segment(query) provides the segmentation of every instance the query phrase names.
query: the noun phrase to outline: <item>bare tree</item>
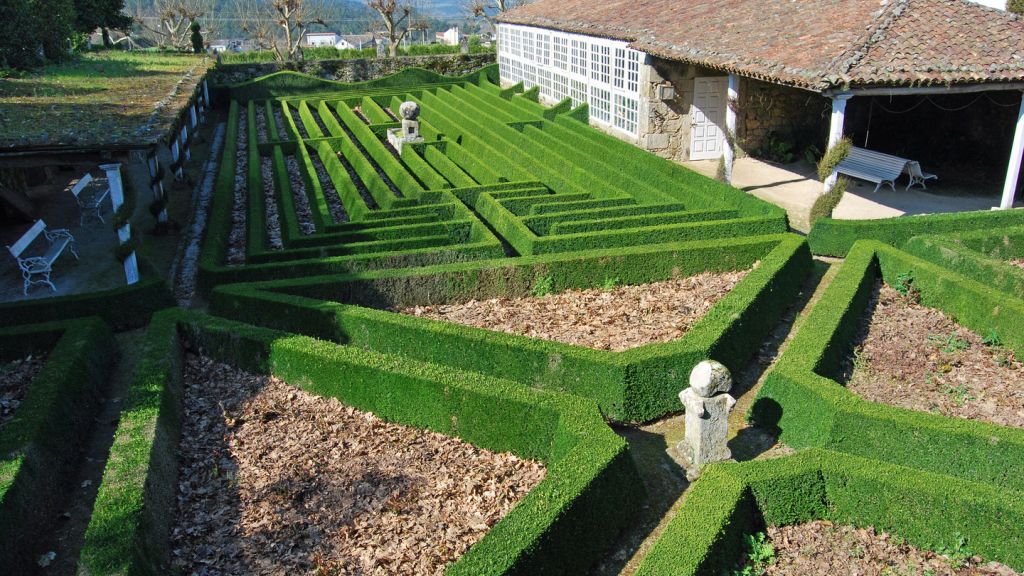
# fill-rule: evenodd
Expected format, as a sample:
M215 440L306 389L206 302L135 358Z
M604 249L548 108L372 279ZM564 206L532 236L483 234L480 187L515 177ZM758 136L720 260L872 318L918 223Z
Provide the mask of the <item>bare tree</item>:
M496 24L495 20L498 15L521 5L529 3L529 0L464 0L463 7L464 12L469 16L473 18L486 20L492 29L496 31Z
M236 7L242 30L254 40L260 48L274 50L277 60L291 60L300 55L302 43L311 27L316 25L327 27L323 17L325 9L323 0L238 0Z
M398 47L412 28L415 6L413 0L366 0L367 7L378 14L384 26L385 39L388 43L390 57L397 57Z
M157 0L150 2L136 0L133 4L134 21L138 23L144 35L156 41L158 45L183 49L189 47L190 25L213 12L213 0ZM208 36L215 31L208 23L205 27Z

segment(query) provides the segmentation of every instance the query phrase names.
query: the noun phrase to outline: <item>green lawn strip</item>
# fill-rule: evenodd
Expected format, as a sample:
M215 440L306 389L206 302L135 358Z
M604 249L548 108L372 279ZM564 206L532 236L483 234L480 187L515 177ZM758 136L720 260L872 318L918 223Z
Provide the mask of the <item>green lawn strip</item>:
M857 240L876 240L899 248L912 237L922 235L947 235L951 233L961 233L999 228L1024 226L1024 210L998 210L912 216L875 220L838 220L830 218L821 218L816 221L808 237L812 250L816 254L843 257Z
M866 401L847 390L834 380L858 332L875 280L880 277L893 284L900 275L910 274L924 306L934 307L954 316L963 325L984 335L995 329L1006 346L1021 354L1024 350L1024 302L944 268L878 242L861 241L854 245L836 278L822 296L768 376L751 410L751 418L761 426L781 430L781 440L794 447L818 446L1016 490L1024 490L1024 430L904 409Z
M1007 263L1006 259L1024 257L1024 227L1004 229L991 229L951 236L920 236L912 238L902 247L905 251L944 267L1017 298L1024 294L1024 269Z
M0 364L28 355L50 352L45 364L33 380L14 417L0 428L0 521L0 561L9 568L34 566L37 558L28 556L34 550L43 528L50 525L59 514L64 491L75 487L67 486L67 477L74 473L80 450L94 425L98 404L117 354L117 347L110 329L100 318L94 317L67 321L0 328Z
M639 566L637 576L682 576L727 573L736 568L744 553L743 537L763 530L765 525L789 525L818 520L868 527L893 534L924 550L956 549L962 537L972 553L1020 569L1024 566L1024 505L1020 495L985 484L831 451L811 449L786 458L709 466L688 493L686 501Z
M723 241L708 241L434 266L413 270L383 270L347 276L331 276L218 287L211 298L211 310L218 315L361 347L457 367L534 386L568 391L595 399L608 419L624 421L645 421L678 409L677 392L686 387L689 368L709 356L739 370L787 305L811 263L804 243L796 236L782 235ZM747 268L756 261L762 262L681 339L616 353L480 329L373 309L458 302L474 299L527 296L540 278L550 277L555 290L596 287L613 277L626 284L638 284L707 271L725 271Z
M146 353L136 372L86 536L81 562L91 574L164 573L169 557L169 531L177 476L176 447L180 436L182 340L213 357L248 370L273 374L312 393L337 398L346 404L392 421L456 436L481 447L543 460L549 469L546 478L457 562L448 567L447 574L483 574L577 573L586 569L606 548L632 515L621 511L639 505L644 495L625 442L607 427L593 403L581 398L525 388L513 383L369 351L266 330L176 309L156 316L147 336ZM518 422L513 428L507 425L508 417Z

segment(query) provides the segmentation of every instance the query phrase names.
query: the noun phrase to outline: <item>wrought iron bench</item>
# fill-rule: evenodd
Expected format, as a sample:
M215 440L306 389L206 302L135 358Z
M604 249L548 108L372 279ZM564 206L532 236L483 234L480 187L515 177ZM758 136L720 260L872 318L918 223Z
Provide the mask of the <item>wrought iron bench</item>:
M30 285L36 283L49 285L55 293L57 289L50 279L53 264L67 247L77 261L78 257L74 244L75 239L68 229L55 229L47 230L44 220L39 220L13 244L7 247L16 260L21 271L24 281L23 292L26 296ZM26 249L38 238L42 233L48 244L42 255L24 256Z
M85 215L88 213L94 214L101 222L105 223L102 213L103 203L109 195L110 191L109 186L105 186L100 190L92 194L82 194L94 181L92 175L87 173L72 187L71 191L75 198L80 208L80 225L83 224Z
M849 155L837 165L836 171L842 174L871 182L876 183L875 192L884 184L888 184L895 192L895 182L905 170L910 160L861 148L852 147Z

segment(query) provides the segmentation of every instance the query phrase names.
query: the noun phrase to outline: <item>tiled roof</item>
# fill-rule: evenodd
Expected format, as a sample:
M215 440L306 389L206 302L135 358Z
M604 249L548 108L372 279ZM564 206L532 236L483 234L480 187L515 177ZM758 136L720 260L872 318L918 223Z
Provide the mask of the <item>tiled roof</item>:
M664 58L690 62L751 77L817 90L848 84L857 86L941 84L1024 80L1024 18L963 0L540 0L501 15L501 21L629 41L634 48Z

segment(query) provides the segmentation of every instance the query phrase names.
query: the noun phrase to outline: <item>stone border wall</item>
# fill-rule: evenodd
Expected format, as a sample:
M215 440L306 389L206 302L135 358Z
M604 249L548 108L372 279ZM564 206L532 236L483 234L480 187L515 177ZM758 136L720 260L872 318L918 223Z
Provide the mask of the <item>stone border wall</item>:
M375 58L253 63L219 64L208 74L211 84L220 86L239 83L282 71L296 71L329 80L351 83L371 80L396 73L406 68L415 67L426 69L447 76L463 76L496 62L496 54L491 53L483 54L452 54L387 58Z

